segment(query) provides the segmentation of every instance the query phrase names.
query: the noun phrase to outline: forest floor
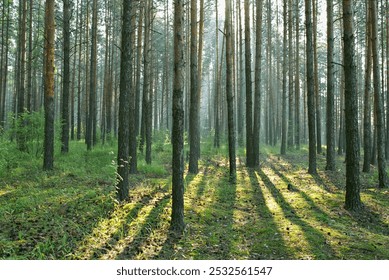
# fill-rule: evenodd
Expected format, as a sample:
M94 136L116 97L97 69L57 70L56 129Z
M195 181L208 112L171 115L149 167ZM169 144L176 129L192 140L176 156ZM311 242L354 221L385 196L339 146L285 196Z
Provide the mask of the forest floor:
M41 170L42 162L40 158L16 155L0 169L0 259L389 259L389 189L377 189L377 174L375 169L369 174L362 174L363 188L361 194L365 209L357 213L347 211L343 208L345 191L344 158L338 157L337 172L324 171L326 156L318 155L318 176L312 176L307 173L308 151L304 146L300 151L288 151L288 155L280 156L277 148L263 146L260 168L248 170L244 163L243 150L239 150L237 183L233 185L228 182L228 164L226 147L216 150L204 143L199 175L185 175L185 214L186 230L180 238L169 233L171 205L170 175L171 145L162 141L154 146L154 163L148 166L139 158L139 173L131 176L131 187L128 203L115 203L115 164L116 148L110 145L98 146L88 153L83 142L71 142L69 155L56 154L55 171L45 172Z

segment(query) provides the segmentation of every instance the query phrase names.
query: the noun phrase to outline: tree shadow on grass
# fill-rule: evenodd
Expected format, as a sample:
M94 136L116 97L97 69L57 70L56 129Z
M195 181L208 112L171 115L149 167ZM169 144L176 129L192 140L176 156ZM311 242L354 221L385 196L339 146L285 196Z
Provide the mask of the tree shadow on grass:
M282 194L263 171L261 168L258 172L259 175L265 185L265 187L269 190L275 201L277 201L283 212L285 216L292 222L300 227L304 234L309 246L309 252L313 255L315 259L327 259L336 258L336 255L332 248L328 243L326 239L322 233L318 230L313 227L306 222L300 217L298 215L293 207L287 202Z
M131 230L130 226L133 221L137 219L137 217L142 209L146 206L150 204L157 194L166 192L165 188L157 188L153 189L150 193L145 194L141 197L133 198L137 200L135 204L128 213L125 213L125 215L119 223L120 224L115 224L115 231L106 239L102 237L98 236L97 238L97 242L100 242L99 246L90 250L91 244L84 246L87 254L86 258L91 259L89 258L96 259L101 258L105 254L111 251L122 239L128 235L130 230ZM113 220L120 219L114 211L107 220ZM85 253L81 246L77 253L74 254L76 258L81 252L81 256ZM93 233L91 235L87 235L85 241L92 237ZM156 203L162 198L157 198ZM122 209L120 210L124 212L126 210ZM85 259L85 256L81 257ZM93 229L96 231L97 228ZM98 234L100 232L95 232Z
M228 177L227 175L222 178L218 178L217 183L212 185L215 189L215 197L213 203L206 208L203 213L200 221L202 226L200 227L203 234L203 241L204 247L197 248L196 253L194 256L195 259L230 259L234 258L232 251L233 242L235 238L236 234L233 227L234 221L234 206L236 198L236 184L232 184L228 182Z
M165 194L161 199L157 201L145 220L142 224L137 236L134 236L130 242L126 244L126 247L117 255L116 259L134 259L139 255L145 253L145 256L152 255L158 250L157 248L159 245L157 240L150 240L150 236L153 231L161 227L164 221L160 216L162 215L164 210L170 201L171 197L170 194ZM165 239L165 236L158 236L158 238Z
M260 218L258 227L263 227L264 223L266 228L260 230L260 234L255 236L255 242L250 251L250 259L281 259L280 255L284 259L292 258L293 254L289 252L287 247L282 239L282 235L277 225L271 212L266 204L266 200L262 191L254 170L248 168L248 175L250 179L253 196L254 201L256 206L255 208L258 216ZM266 243L272 244L277 243L277 247L273 249L262 245L266 245Z

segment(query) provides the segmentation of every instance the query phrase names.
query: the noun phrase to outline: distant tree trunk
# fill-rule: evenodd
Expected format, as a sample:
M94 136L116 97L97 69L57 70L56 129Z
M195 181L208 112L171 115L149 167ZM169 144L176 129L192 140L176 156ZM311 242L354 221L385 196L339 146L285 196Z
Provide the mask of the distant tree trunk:
M190 24L191 28L190 63L190 107L189 130L189 142L190 146L189 163L189 172L193 174L198 174L198 165L200 137L199 124L199 109L198 72L197 65L198 61L197 44L197 0L191 0L191 15Z
M234 100L232 87L233 81L233 69L232 56L233 58L232 47L233 43L231 25L231 0L227 0L225 4L226 36L226 89L228 112L228 140L229 148L230 176L229 181L235 184L236 180L236 168L235 135L234 108Z
M286 64L287 58L287 0L284 0L283 5L283 26L284 30L283 31L283 52L282 83L282 121L281 150L281 154L284 155L286 154L287 138L287 82L287 62Z
M378 48L378 35L377 10L376 3L372 1L369 1L371 11L370 16L372 28L372 34L371 38L372 42L373 69L374 94L375 106L375 111L377 119L376 123L377 137L377 146L378 164L379 186L381 188L386 188L387 186L386 161L385 163L385 135L384 112L383 99L381 94L380 75L379 71Z
M368 7L369 5L368 0L366 1L367 11L366 38L367 41L366 52L365 81L364 96L364 142L363 140L364 148L364 153L363 172L370 173L370 167L372 150L371 127L372 127L371 122L371 77L372 55L372 51L371 28L370 10Z
M1 80L0 87L0 100L1 98L0 107L0 127L3 127L5 124L5 113L6 95L7 85L8 67L9 37L10 15L10 5L9 1L4 0L3 5L3 17L6 13L6 24L5 39L2 31L2 44L3 42L2 51L2 61L0 65L0 77L1 75L0 82ZM7 7L7 11L5 14L5 7ZM3 24L4 27L4 21Z
M136 138L139 134L140 128L140 103L141 81L141 72L142 50L142 44L143 22L143 17L144 19L143 11L143 7L142 2L139 9L139 17L137 35L137 49L136 70L136 75L135 96L136 94L135 101L135 108L134 112L135 116L134 118L135 122Z
M261 74L262 70L261 66L262 58L262 12L263 4L262 0L258 0L256 4L256 48L255 71L255 85L254 116L254 129L253 138L254 165L259 167L259 150L260 134L261 112Z
M18 49L19 53L18 66L17 70L18 72L17 87L18 103L17 109L19 121L19 127L17 131L17 139L18 149L21 151L27 151L25 135L22 133L22 129L25 124L22 118L25 108L25 76L26 54L26 32L27 10L27 2L28 1L24 0L19 3L19 34Z
M183 145L184 117L183 102L184 80L183 70L184 68L184 53L183 36L184 6L183 0L174 0L174 66L173 89L173 104L172 108L173 118L172 143L173 147L172 164L172 199L171 230L180 234L182 234L185 227L184 218L184 183L183 179L184 161Z
M54 76L55 68L54 64L55 32L55 16L54 12L55 0L46 0L45 21L45 76L44 80L45 102L45 116L44 151L44 155L43 170L52 170L54 166Z
M215 122L214 147L219 149L220 145L220 129L219 110L220 82L220 78L219 73L222 71L219 71L219 67L221 68L219 61L219 36L218 15L218 0L215 0L216 20L216 57L215 78L215 92L216 90L214 106L215 114L215 119L214 117Z
M251 67L252 62L251 57L251 45L250 36L251 32L250 27L250 9L249 0L244 0L245 22L245 60L246 66L245 64L246 86L246 163L248 167L254 167L253 139L252 110L252 90Z
M314 59L312 25L312 13L311 15L312 0L305 0L306 27L306 57L307 55L306 62L307 84L307 101L308 117L309 151L309 167L308 172L311 174L317 174L316 165L316 140L315 117L315 97L313 73L314 73Z
M69 0L63 0L63 47L64 45L63 54L63 63L64 67L63 74L63 79L62 102L62 112L61 125L62 129L61 140L61 153L68 153L69 149L69 104L70 82L70 15L70 4Z
M386 57L387 79L386 104L387 104L386 109L386 145L385 147L386 159L389 160L389 1L387 0L386 1L386 15L385 13L386 19Z
M300 148L300 17L299 0L296 0L296 57L295 61L296 65L295 92L295 144L297 150L301 149Z
M150 75L148 89L147 95L148 93L146 113L145 130L146 150L145 159L147 164L151 164L152 159L151 156L152 132L152 113L153 105L152 107L153 102L154 80L154 71L155 71L152 67L153 63L152 46L152 40L153 36L151 35L149 39L149 47L148 52L149 52L148 56L150 61L148 62L149 66L149 70L146 72ZM153 17L154 19L153 13L154 9L153 5L153 1L149 1L149 11L147 16L150 21L150 33L153 29Z
M317 148L317 153L320 154L322 153L321 130L321 103L319 89L318 69L317 38L317 7L318 3L317 0L312 0L313 2L313 33L314 41L313 45L314 55L314 83L315 95L316 117L316 126Z
M243 147L244 143L244 99L245 95L244 78L244 72L243 49L243 38L242 34L243 32L242 30L241 1L237 1L238 22L238 28L239 38L238 42L239 46L239 89L238 110L238 145Z
M358 121L358 107L356 85L356 75L355 52L353 13L353 0L343 0L343 9L344 51L344 62L345 84L345 113L346 135L346 191L345 208L349 210L358 210L361 206L360 194L359 159L359 144Z
M96 124L97 112L96 108L97 104L97 70L97 18L98 14L97 7L97 0L93 0L92 14L92 34L91 38L92 42L91 47L90 70L90 77L89 100L89 108L87 132L88 133L87 142L87 149L91 150L96 143L97 139L96 130Z
M335 171L336 164L335 163L335 112L334 89L334 65L333 61L334 55L334 40L333 17L333 0L327 0L327 150L326 159L327 161L326 170Z
M78 63L79 63L78 68L78 76L77 97L77 133L76 137L78 141L81 140L82 120L81 109L82 111L81 100L81 85L82 59L82 41L83 21L82 19L81 8L79 12L80 20L80 25L78 26L80 33L79 40L78 45L79 43ZM80 7L84 6L83 5L83 0L81 0Z
M33 18L32 20L33 14L33 1L30 1L29 6L29 32L28 55L27 76L27 99L26 106L27 112L31 112L32 110L31 102L32 100L32 75L33 55L33 35L32 26Z
M137 101L137 86L133 87L133 66L129 66L127 75L131 81L129 88L130 90L130 94L129 98L130 105L129 136L129 154L130 158L129 167L129 173L133 174L137 173L137 120L137 107L139 113L139 104L136 103ZM132 1L131 6L131 21L130 25L131 39L130 45L131 51L131 55L130 59L132 64L134 60L133 56L135 48L135 27L136 23L135 10L135 6L136 2ZM137 68L140 65L140 62L139 65L137 63ZM140 70L138 69L136 70L140 73ZM137 39L141 42L141 39ZM140 32L140 37L142 37L141 34ZM139 79L140 75L139 73ZM139 120L139 114L138 117Z
M146 122L147 114L149 106L149 97L151 72L150 65L151 67L150 60L150 56L151 48L150 43L151 21L150 15L151 9L150 0L146 0L144 9L145 17L145 21L144 44L143 46L144 50L143 54L144 60L144 74L143 76L144 80L143 85L142 104L141 127L140 140L139 149L143 154L144 145L146 142L146 126L147 126Z
M122 37L120 75L120 85L119 108L118 146L117 187L117 196L119 201L123 201L128 198L129 186L129 140L129 128L130 106L130 93L132 85L132 78L130 75L132 66L132 26L131 22L132 12L132 1L123 0L122 31Z
M81 36L80 31L78 28L80 19L79 18L80 15L78 11L79 9L79 0L77 0L76 7L75 12L76 10L76 25L75 25L77 29L75 32L75 38L73 48L74 46L73 59L73 63L72 84L71 96L70 113L70 139L73 141L75 138L75 100L76 78L76 64L77 58L76 53L77 55L78 36Z
M293 38L292 9L292 1L290 0L288 2L288 45L288 61L289 79L288 83L289 87L288 92L289 105L288 116L288 147L291 148L293 147L294 125L294 121L295 121L293 113L294 113L293 102L294 97L293 92Z

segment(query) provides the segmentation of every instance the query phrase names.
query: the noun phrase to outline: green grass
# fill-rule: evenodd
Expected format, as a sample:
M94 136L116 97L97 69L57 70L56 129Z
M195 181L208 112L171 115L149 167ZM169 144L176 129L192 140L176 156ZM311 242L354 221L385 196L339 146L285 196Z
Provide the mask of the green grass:
M120 204L115 202L115 169L116 146L98 146L92 151L87 152L83 142L71 142L69 155L56 154L54 172L41 171L42 158L18 153L15 147L1 143L0 148L13 155L10 161L0 166L0 259L389 259L389 191L376 188L377 175L374 169L371 174L361 174L364 208L361 212L355 213L344 210L345 181L344 158L337 158L337 172L324 172L325 156L318 155L318 176L312 176L307 173L307 152L304 146L301 151L289 151L287 156L279 156L278 148L262 147L261 168L247 169L244 164L244 149L239 149L237 182L234 186L228 182L228 172L227 147L216 149L208 142L203 144L199 175L185 174L185 215L186 229L180 239L169 233L171 206L171 146L165 134L154 137L158 142L153 147L153 165L146 165L142 156L139 156L138 174L132 175L130 181L131 187L128 202ZM293 184L293 190L286 189L288 184Z

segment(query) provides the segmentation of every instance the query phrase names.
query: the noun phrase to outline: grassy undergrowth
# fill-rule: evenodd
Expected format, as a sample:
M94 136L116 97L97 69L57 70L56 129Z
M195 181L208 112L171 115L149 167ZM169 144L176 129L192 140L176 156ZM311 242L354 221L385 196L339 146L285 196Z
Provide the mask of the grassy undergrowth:
M185 174L185 219L187 226L183 235L178 239L169 233L171 198L170 192L171 148L167 141L155 146L154 163L149 167L140 156L138 174L131 176L132 189L127 203L115 204L115 164L116 148L111 146L99 146L87 153L84 143L72 141L69 155L56 155L55 170L51 172L41 171L41 159L25 156L22 161L11 162L1 169L0 186L0 259L389 259L389 191L376 188L377 175L375 170L370 174L362 174L364 210L358 213L349 212L343 209L345 176L343 158L338 159L336 172L324 172L325 156L318 156L319 175L313 177L307 173L307 150L290 151L287 156L279 156L276 148L263 147L260 169L246 169L243 156L238 158L238 174L236 186L228 183L228 165L226 147L216 150L205 146L200 164L200 173L196 175Z

